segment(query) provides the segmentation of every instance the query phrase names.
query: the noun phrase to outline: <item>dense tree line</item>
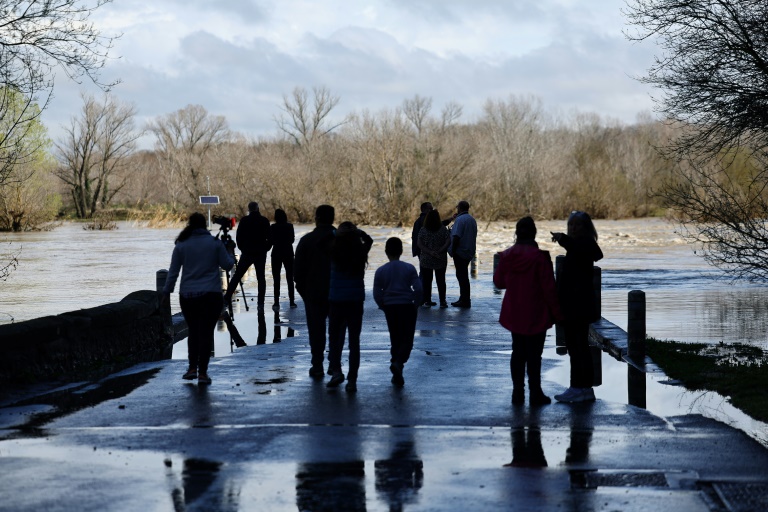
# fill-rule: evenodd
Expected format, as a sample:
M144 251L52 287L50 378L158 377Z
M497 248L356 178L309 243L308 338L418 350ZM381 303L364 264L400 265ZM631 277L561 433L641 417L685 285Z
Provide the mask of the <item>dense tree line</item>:
M562 218L574 209L585 209L601 219L661 214L661 207L652 195L654 184L670 174L670 164L654 149L670 138L670 127L647 116L630 125L605 120L594 114L576 114L560 119L547 112L535 97L516 97L487 101L482 115L472 123L463 123L461 105L451 103L434 113L431 99L417 96L392 109L356 112L334 125L328 120L338 99L324 89L315 89L312 95L298 88L291 96L286 96L276 135L254 139L230 131L224 118L207 113L202 106L193 105L154 120L149 128L158 140L153 150L134 153L128 166L132 177L111 203L149 212L160 206L181 213L197 207L198 196L210 193L221 196L222 203L214 213L243 215L248 201L258 200L266 213L282 207L296 222L311 222L315 205L325 203L335 204L341 217L366 224L411 222L421 202L429 200L448 214L460 198L470 201L473 213L482 220L513 219L529 213L537 218Z

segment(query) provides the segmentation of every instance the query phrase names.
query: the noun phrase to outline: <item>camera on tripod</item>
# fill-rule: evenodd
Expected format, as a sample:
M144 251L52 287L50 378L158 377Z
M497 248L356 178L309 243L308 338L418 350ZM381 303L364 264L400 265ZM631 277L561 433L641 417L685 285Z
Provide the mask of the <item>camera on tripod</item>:
M220 226L219 232L216 236L216 238L221 240L225 245L226 249L230 255L234 256L235 252L236 244L229 233L229 230L232 229L234 223L232 218L219 215L212 218L212 222Z

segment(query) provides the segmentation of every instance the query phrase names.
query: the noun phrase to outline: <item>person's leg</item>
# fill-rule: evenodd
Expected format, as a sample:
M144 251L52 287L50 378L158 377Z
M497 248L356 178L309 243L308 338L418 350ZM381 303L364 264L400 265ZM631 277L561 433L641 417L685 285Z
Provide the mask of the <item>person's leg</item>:
M588 336L589 334L589 324L584 322L567 322L565 326L566 346L570 359L571 367L570 376L570 386L579 389L591 388L593 384L593 365L589 348Z
M254 256L254 266L256 273L258 285L258 296L257 305L263 307L265 302L266 288L266 281L265 270L267 253L265 251Z
M274 304L279 304L280 288L280 278L281 266L282 264L280 258L272 257L271 259L271 263L273 282L273 286Z
M244 276L248 269L254 262L253 258L249 254L243 253L240 256L232 276L231 277L226 290L224 300L228 305L232 296L236 291L243 276Z
M214 346L214 334L217 323L221 313L223 302L223 298L221 294L217 293L208 293L199 298L201 309L199 312L201 328L201 338L200 349L198 355L198 368L200 377L206 376L210 359Z
M392 305L385 305L382 309L384 311L390 338L390 362L393 363L398 360L398 354L400 350L401 340L399 335L400 331L398 324L397 309Z
M360 363L360 341L364 308L364 301L348 302L347 311L347 323L349 342L349 367L347 377L348 381L352 382L356 382Z
M454 260L456 275L460 290L460 294L458 303L464 305L470 305L470 294L469 271L470 260L466 260L458 256L454 256Z
M446 296L446 267L439 269L434 269L436 285L437 287L440 305L443 307L447 305Z
M328 360L329 358L329 372L333 375L341 372L342 367L341 363L345 334L347 320L345 307L346 303L336 302L329 302L328 323L329 351Z
M423 292L422 300L422 304L427 304L431 303L432 275L433 270L432 269L420 266L420 275Z
M308 336L311 350L311 364L312 368L310 371L313 376L322 378L325 374L324 365L326 345L326 319L328 318L329 304L327 301L322 301L304 300L306 316Z
M512 353L510 357L510 368L513 385L513 393L512 400L514 404L520 404L524 403L525 376L526 350L525 336L517 333L512 333Z
M288 289L289 302L291 307L295 307L295 302L294 281L293 266L294 260L293 256L289 255L284 258L282 263L285 269L285 271Z
M198 309L195 298L188 298L180 297L179 300L181 310L187 324L188 331L188 335L187 339L189 372L191 375L191 370L197 371L198 367L198 356L200 348L200 338L202 330L198 313Z
M545 395L541 387L541 364L544 344L546 336L546 331L527 337L526 363L527 369L529 389L530 405L541 405L551 403L550 398Z

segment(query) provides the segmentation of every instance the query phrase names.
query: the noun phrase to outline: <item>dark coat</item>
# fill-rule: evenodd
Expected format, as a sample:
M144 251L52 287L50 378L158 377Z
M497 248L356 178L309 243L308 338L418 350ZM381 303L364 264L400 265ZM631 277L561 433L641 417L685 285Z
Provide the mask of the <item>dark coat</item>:
M271 237L273 245L271 257L277 259L288 259L294 257L293 243L295 240L295 236L293 224L286 222L279 223L275 223L270 226Z
M331 225L319 225L311 232L303 236L298 243L295 254L294 271L294 280L296 289L304 300L319 301L327 301L329 296L331 263L331 248L335 235L335 228Z
M241 219L236 231L236 239L237 245L242 253L254 254L265 254L271 249L272 244L269 221L258 212L253 212Z
M561 310L567 322L591 323L599 320L598 306L593 283L593 263L603 258L603 253L595 240L590 237L581 237L575 238L564 234L558 242L567 251L557 277L557 289Z

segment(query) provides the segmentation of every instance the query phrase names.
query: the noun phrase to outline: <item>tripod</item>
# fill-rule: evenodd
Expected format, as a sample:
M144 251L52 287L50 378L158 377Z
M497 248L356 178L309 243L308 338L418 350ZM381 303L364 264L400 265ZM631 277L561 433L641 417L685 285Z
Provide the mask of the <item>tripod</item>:
M227 251L236 261L234 269L238 265L238 260L234 252L236 245L229 233L229 227L222 225L216 236L216 238L221 240L224 244ZM238 284L239 285L246 311L249 311L249 309L246 298L242 281L241 279ZM231 299L226 306L231 320L234 320L234 314ZM227 285L229 285L230 279L230 272L226 271L225 273L227 281Z

